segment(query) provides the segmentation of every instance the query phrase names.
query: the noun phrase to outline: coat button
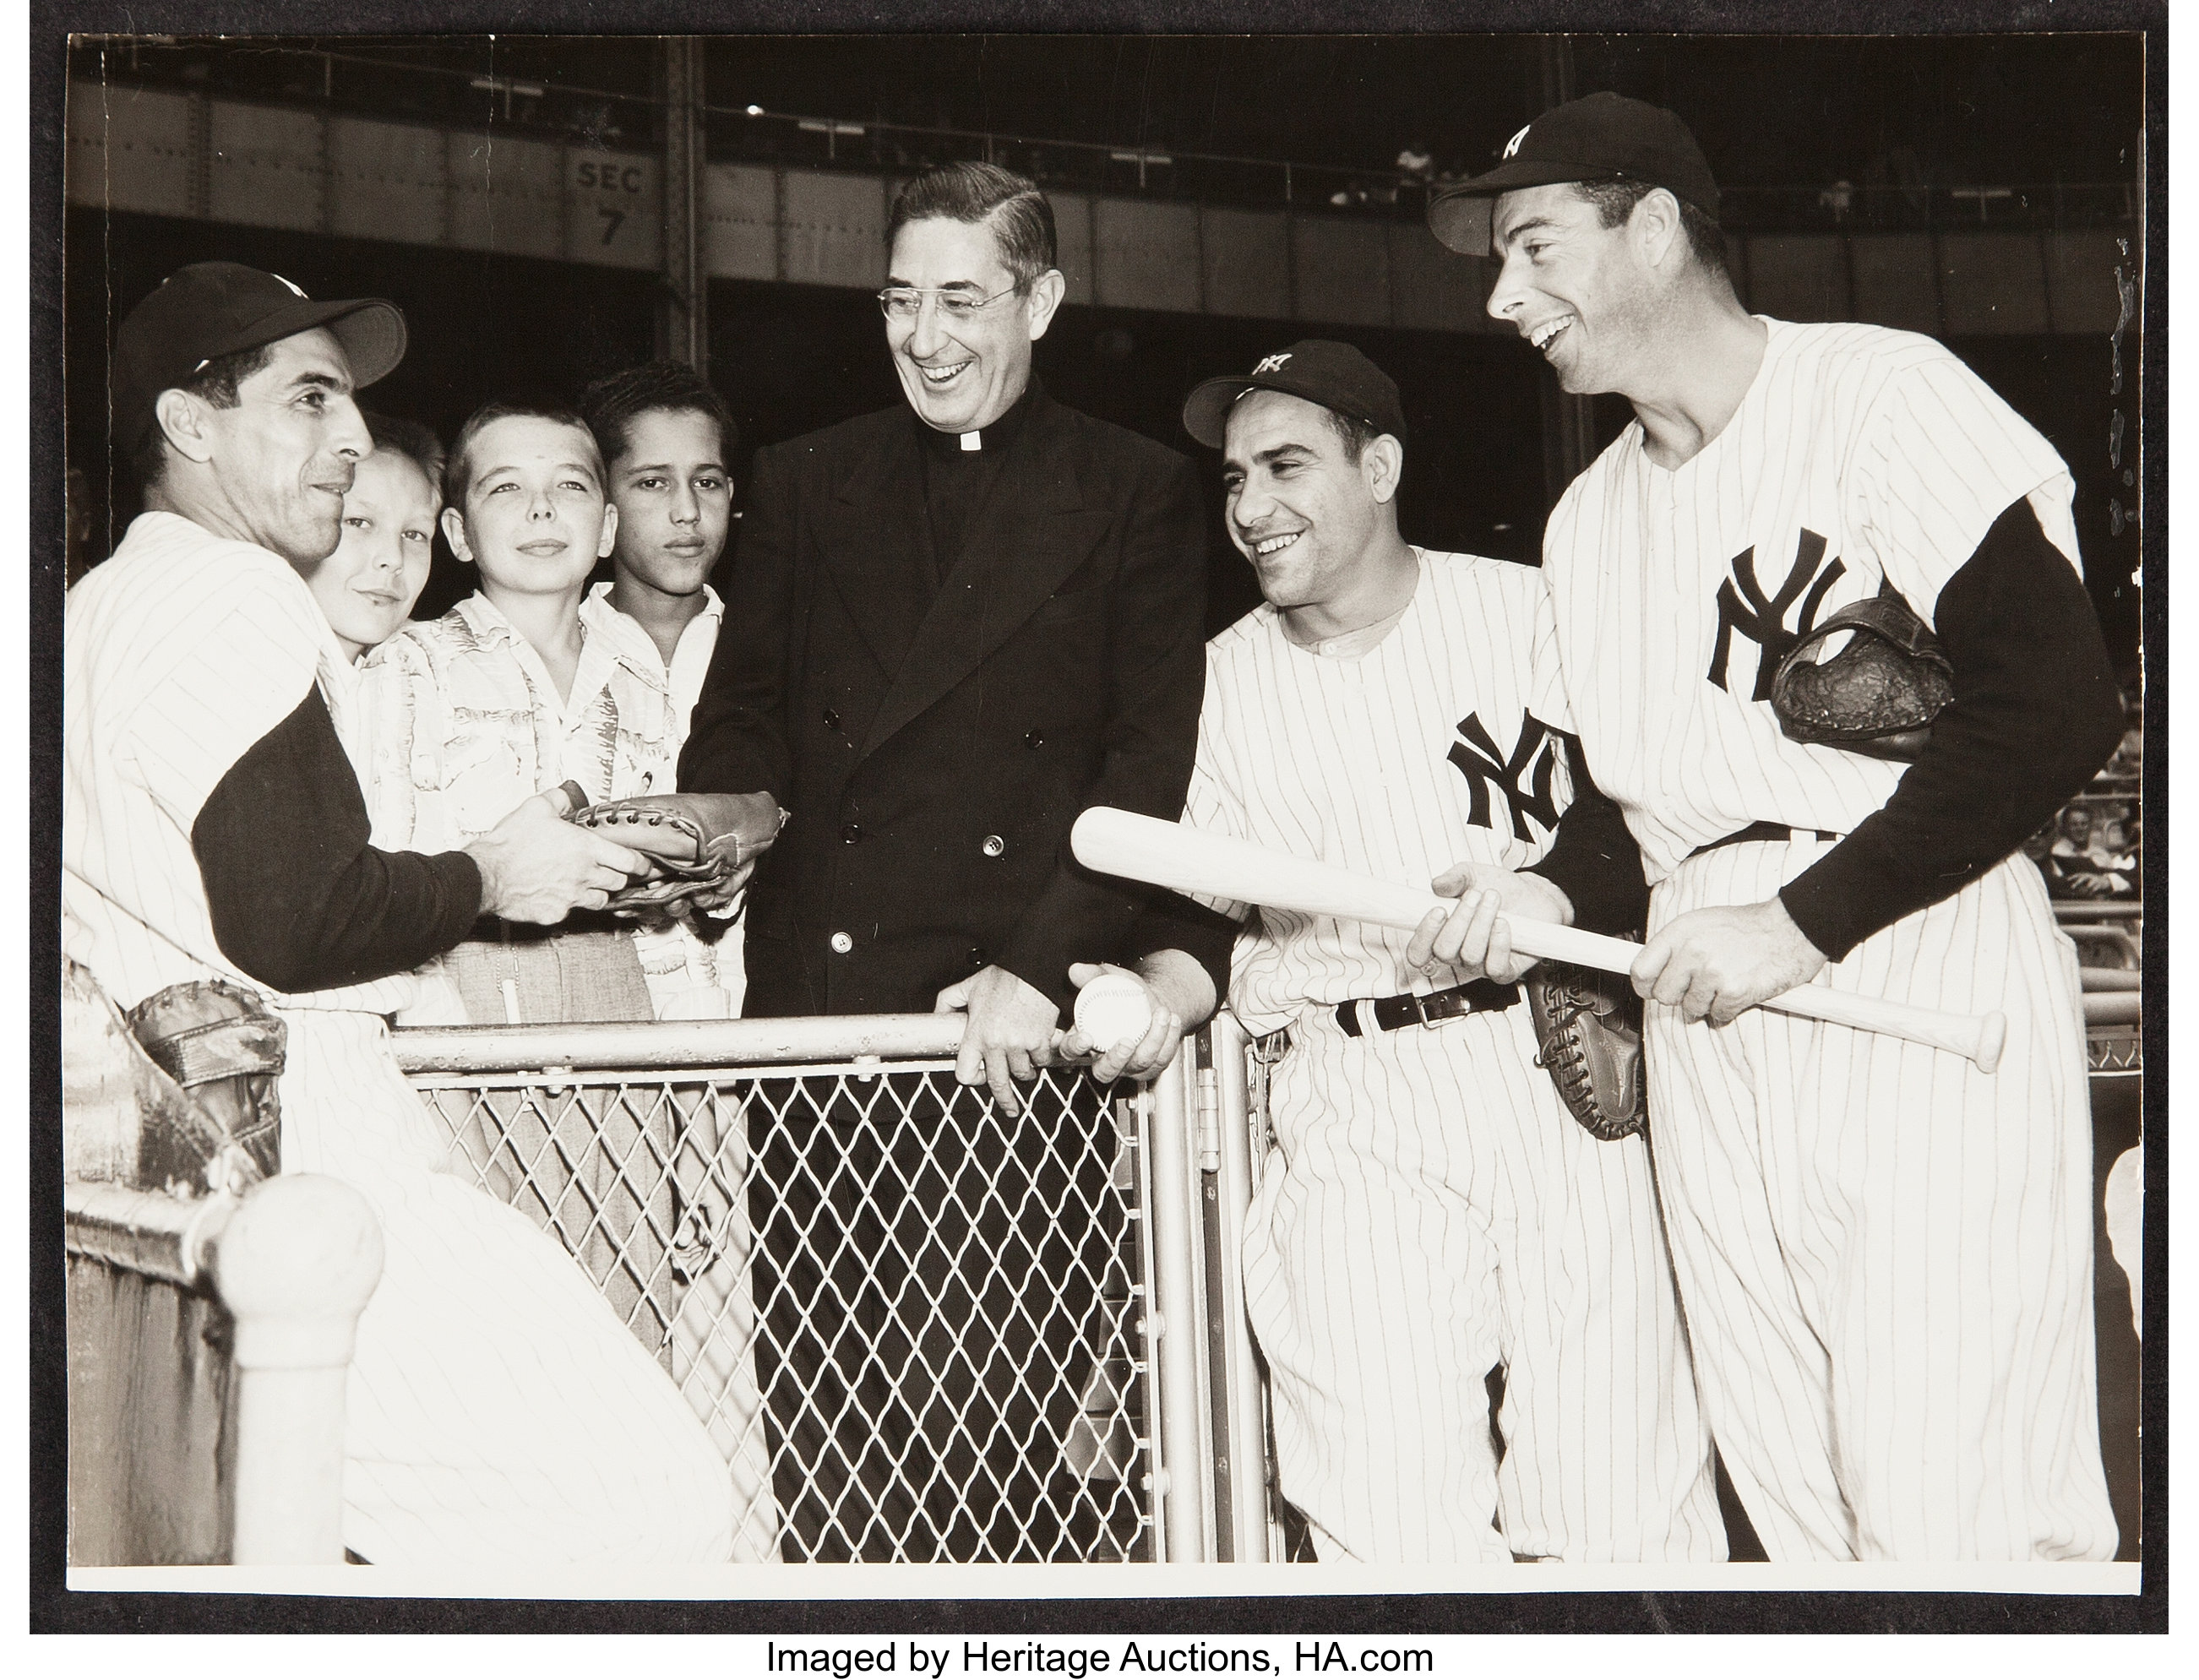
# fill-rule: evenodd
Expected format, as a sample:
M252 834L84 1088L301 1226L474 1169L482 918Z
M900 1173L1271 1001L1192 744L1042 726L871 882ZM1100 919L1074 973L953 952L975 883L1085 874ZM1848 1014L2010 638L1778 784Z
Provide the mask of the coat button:
M967 952L967 960L972 969L983 967L987 963L987 954L982 947L971 946Z
M841 725L840 715L834 709L827 708L821 713L822 720L827 728L836 732L839 731Z
M981 849L984 855L989 858L997 858L1004 854L1006 848L1004 840L999 835L987 835L981 843Z
M858 842L861 836L861 830L859 825L853 823L843 825L840 831L840 837L844 843L853 844Z
M831 936L829 942L831 949L837 954L845 954L853 950L854 942L850 935L844 931L836 931Z
M1044 746L1046 736L1041 731L1035 729L1026 732L1022 740L1028 749L1035 750Z

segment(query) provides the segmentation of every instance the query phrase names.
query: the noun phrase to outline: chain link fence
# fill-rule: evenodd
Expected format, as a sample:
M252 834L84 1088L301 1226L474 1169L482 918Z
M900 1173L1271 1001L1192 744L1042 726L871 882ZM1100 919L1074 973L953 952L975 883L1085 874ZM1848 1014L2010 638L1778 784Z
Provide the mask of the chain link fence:
M793 1024L812 1041L835 1028L843 1053L776 1064L789 1047L773 1023L556 1030L555 1067L531 1036L494 1028L397 1034L400 1056L477 1181L557 1236L680 1386L726 1457L736 1502L740 1560L895 1561L1143 1560L1157 1557L1152 1331L1146 1319L1154 1258L1145 1219L1153 1094L1102 1091L1075 1069L1045 1073L1016 1117L955 1080L951 1059L866 1053L869 1022ZM633 1066L658 1045L687 1065Z

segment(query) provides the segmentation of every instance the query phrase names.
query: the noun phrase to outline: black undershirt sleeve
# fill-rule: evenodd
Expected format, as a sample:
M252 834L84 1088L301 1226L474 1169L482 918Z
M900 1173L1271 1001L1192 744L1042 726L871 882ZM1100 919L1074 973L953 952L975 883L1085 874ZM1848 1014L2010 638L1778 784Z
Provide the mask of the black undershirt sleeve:
M280 992L301 993L369 980L414 968L463 939L478 916L481 891L479 868L464 851L435 855L377 851L368 844L371 825L354 773L317 686L293 713L238 759L205 802L192 828L192 845L206 890L215 939L224 954L247 974Z
M1199 963L1213 983L1218 1006L1227 1002L1234 944L1240 929L1239 924L1214 910L1169 891L1157 891L1134 925L1124 954L1133 964L1138 959L1170 948L1182 951Z
M1934 626L1953 669L1954 696L1934 722L1929 744L1885 804L1779 894L1795 925L1830 960L1838 961L1864 939L1904 916L1949 896L2006 857L2088 782L2118 746L2125 723L2117 685L2091 598L2074 568L2046 539L2027 499L2004 510L1972 556L1940 591Z
M1626 825L1621 808L1595 788L1576 744L1567 738L1576 796L1561 816L1549 851L1522 872L1537 874L1565 891L1574 909L1573 926L1610 935L1639 934L1646 924L1648 893L1637 843Z

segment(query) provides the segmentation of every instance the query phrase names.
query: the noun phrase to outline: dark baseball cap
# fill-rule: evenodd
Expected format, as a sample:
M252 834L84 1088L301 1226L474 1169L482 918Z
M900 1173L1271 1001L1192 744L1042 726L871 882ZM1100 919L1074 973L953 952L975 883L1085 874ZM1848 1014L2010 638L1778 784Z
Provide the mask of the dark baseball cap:
M1237 400L1253 389L1268 389L1291 394L1375 427L1378 431L1406 440L1406 425L1396 383L1360 351L1348 343L1307 339L1261 359L1249 375L1210 378L1195 388L1186 400L1182 417L1187 430L1200 443L1217 450L1224 446L1227 413Z
M327 327L344 350L357 388L370 385L395 368L405 353L408 334L402 312L393 302L380 299L314 300L286 278L235 263L217 261L190 265L176 271L133 308L118 330L111 371L113 447L125 454L134 452L154 422L155 403L161 392L178 386L213 359L270 344L318 327Z
M1668 190L1716 221L1719 214L1720 192L1697 141L1679 117L1667 110L1606 90L1547 110L1512 137L1497 167L1472 179L1438 189L1432 196L1427 213L1429 228L1442 244L1468 255L1484 256L1490 252L1493 200L1514 190L1565 183L1636 180Z

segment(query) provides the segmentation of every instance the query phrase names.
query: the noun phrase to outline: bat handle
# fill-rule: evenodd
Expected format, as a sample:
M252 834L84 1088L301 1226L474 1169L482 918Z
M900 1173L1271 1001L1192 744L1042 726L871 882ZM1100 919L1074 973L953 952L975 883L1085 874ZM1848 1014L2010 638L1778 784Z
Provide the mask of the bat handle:
M1866 997L1813 983L1798 987L1767 1000L1763 1006L1855 1029L1886 1034L1965 1056L1986 1075L1995 1072L2005 1046L2007 1023L2002 1012L1964 1015ZM1510 919L1514 948L1530 955L1579 963L1624 974L1639 954L1641 947L1627 942L1558 925Z
M1880 1033L1892 1031L1907 1041L1963 1055L1988 1076L1996 1071L2005 1046L2008 1021L1999 1010L1970 1016L1903 1004L1895 1020L1881 1000L1840 992L1822 985L1805 984L1765 1000L1764 1006L1824 1022Z

